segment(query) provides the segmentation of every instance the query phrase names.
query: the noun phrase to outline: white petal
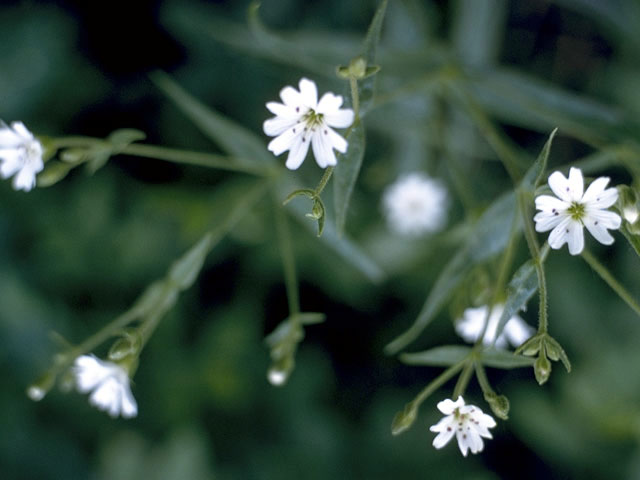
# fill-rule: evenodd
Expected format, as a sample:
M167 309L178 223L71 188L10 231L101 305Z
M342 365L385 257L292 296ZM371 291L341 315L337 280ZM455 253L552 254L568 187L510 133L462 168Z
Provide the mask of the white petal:
M302 135L303 129L302 124L297 124L284 132L272 140L268 145L268 150L273 152L277 156L290 149L294 142Z
M324 117L325 122L329 125L336 128L344 128L348 127L353 123L355 115L352 109L341 109L334 112L325 114Z
M456 322L455 328L457 333L466 341L470 343L477 340L482 330L487 313L487 306L482 306L477 308L467 308L463 313L463 318Z
M11 123L11 128L24 140L29 141L33 140L33 136L31 132L26 128L22 122L17 121Z
M458 443L459 448L462 454L466 457L467 455L470 444L469 442L469 438L464 432L460 426L456 431L456 435Z
M572 221L568 226L567 241L569 249L569 253L572 255L577 255L581 253L584 247L584 241L583 226L578 222Z
M607 229L619 229L621 225L621 217L616 213L610 211L604 210L593 210L587 209L585 217L591 220L597 220L600 225Z
M312 143L313 151L316 161L321 168L323 168L336 165L337 161L332 146L328 137L328 129L316 131L312 136Z
M4 126L6 127L0 129L0 148L15 148L21 145L24 141L18 134L8 127Z
M570 194L570 190L569 182L564 176L561 172L557 171L551 174L548 179L548 183L554 194L559 198L564 201L571 202L572 198Z
M520 317L518 315L514 315L506 324L503 332L513 347L518 347L532 336L535 330Z
M332 93L325 93L321 98L317 106L316 111L324 115L335 113L338 111L343 102L342 96L336 95Z
M302 78L299 83L300 93L303 105L315 110L317 107L317 89L316 84L312 81L306 78Z
M454 412L456 408L459 408L465 405L464 399L460 395L455 402L450 399L446 399L438 403L437 407L442 413L446 415L450 415Z
M122 394L121 413L123 418L131 418L137 416L138 411L137 404L130 390L128 383L123 389Z
M557 225L551 232L548 239L548 243L552 249L559 249L568 241L567 237L570 231L569 229L569 225L574 222L570 217L565 217L560 224Z
M263 123L263 130L266 135L271 136L277 136L283 133L288 129L292 127L297 123L296 119L292 119L278 116L267 120Z
M569 173L568 186L572 201L581 201L583 196L583 192L584 182L582 173L579 168L571 167Z
M89 402L100 410L107 411L111 417L115 417L119 415L121 402L121 386L115 378L109 377L100 384L89 397Z
M475 454L483 450L484 446L483 440L477 431L473 428L469 428L465 433L467 437L466 439L472 453Z
M73 368L72 369L74 374L76 387L82 393L86 393L93 389L111 374L111 369L101 361L92 355L83 355L75 359Z
M435 432L441 432L445 431L449 427L455 424L455 419L453 413L440 419L438 423L430 426L430 431Z
M298 119L306 113L307 109L302 110L299 106L297 107L288 106L277 102L269 102L265 105L269 111L278 117L282 117L290 119Z
M0 159L4 160L0 168L0 174L3 178L7 178L11 176L21 169L24 163L23 154L18 150L0 150Z
M539 212L534 216L535 228L536 232L545 232L551 230L557 226L567 215L561 215L558 211L557 213Z
M341 136L329 127L324 127L323 131L323 135L328 135L329 141L333 148L334 148L341 153L346 153L348 146L348 142Z
M480 410L479 409L479 413L473 418L480 423L478 424L480 425L487 428L492 428L496 426L497 425L495 419L490 415L484 413ZM491 438L490 433L488 438Z
M587 207L593 209L602 209L607 208L613 205L618 199L618 190L615 188L610 188L601 192L588 201L584 201Z
M29 191L35 186L36 182L36 176L32 169L25 167L23 167L14 178L12 183L15 190L20 190Z
M601 243L605 245L610 245L614 243L614 238L610 234L605 226L596 219L592 217L588 217L583 220L585 225L587 229L596 240Z
M285 105L294 109L297 107L303 106L303 100L301 94L294 88L290 86L285 86L280 92L280 96L284 104Z
M585 192L582 199L582 203L586 203L592 201L601 194L603 193L606 187L610 180L610 177L599 177L591 183Z
M448 427L442 430L434 439L432 443L435 448L439 449L445 446L451 439L454 435L455 431L454 425L450 423Z
M564 201L552 196L548 195L539 195L535 200L536 209L541 210L547 213L563 212L570 207L570 203Z
M303 135L296 135L296 136L290 148L289 155L285 164L288 169L293 170L297 169L303 162L307 154L309 148L310 140Z

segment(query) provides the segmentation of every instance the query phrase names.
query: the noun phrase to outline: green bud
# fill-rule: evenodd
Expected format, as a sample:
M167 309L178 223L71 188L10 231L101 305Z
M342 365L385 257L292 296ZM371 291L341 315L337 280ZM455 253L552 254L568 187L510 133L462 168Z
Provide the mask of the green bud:
M635 224L640 214L638 207L638 199L635 190L625 185L617 186L619 192L618 205L620 211L624 219L631 225Z
M415 407L413 402L407 404L403 410L397 413L394 417L392 422L391 431L393 435L399 435L412 426L417 416L417 408Z
M560 360L566 368L567 372L571 372L571 365L567 355L564 350L561 346L556 340L549 336L547 336L545 340L545 350L548 356L551 360L556 361Z
M534 373L539 385L543 385L548 379L551 373L552 366L550 362L545 355L540 355L537 359L534 364Z
M325 208L323 203L320 197L315 197L313 201L312 212L305 215L318 221L318 236L321 236L324 227L325 217Z
M268 381L274 386L284 386L295 366L295 362L292 355L289 355L273 363L268 370L267 375Z
M141 339L137 332L131 331L126 333L123 337L115 341L108 353L108 359L114 362L118 362L128 357L136 357L139 353L141 346Z
M39 401L43 399L53 386L55 384L56 376L53 372L49 371L42 376L34 383L27 388L26 393L29 398L34 401Z
M495 415L499 418L503 420L507 420L510 407L510 403L507 397L503 395L498 395L493 392L485 393L484 399L489 403L490 407Z
M43 172L37 175L37 183L38 187L48 187L54 185L67 176L67 175L74 165L57 161L50 161L47 165Z
M380 70L380 66L376 65L367 66L367 61L361 56L353 57L348 66L339 66L336 70L337 75L341 78L350 80L351 79L360 80L376 74Z
M514 353L518 355L533 356L537 354L541 350L542 337L539 335L535 335L535 336L526 341L526 342L516 349Z

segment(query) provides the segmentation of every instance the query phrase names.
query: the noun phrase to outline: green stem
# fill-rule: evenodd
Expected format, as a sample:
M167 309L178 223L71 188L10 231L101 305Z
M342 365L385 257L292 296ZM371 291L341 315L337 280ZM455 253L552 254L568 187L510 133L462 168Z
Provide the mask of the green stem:
M473 372L473 368L475 361L468 359L461 374L456 384L451 398L455 401L459 396L463 396L467 386L471 378Z
M449 380L455 376L467 363L467 358L453 365L443 372L420 392L411 402L411 405L415 408L417 408L434 392Z
M293 246L291 240L291 236L287 220L278 201L274 198L274 205L276 220L276 230L278 238L283 266L285 285L287 295L290 317L296 318L300 311L300 306L298 286L295 264L295 257L293 251Z
M354 112L355 117L354 122L359 118L359 94L358 89L357 78L351 77L349 81L350 85L352 100L352 104Z
M323 175L320 181L316 187L314 191L314 195L315 197L319 197L323 191L332 175L333 172L335 167L331 166L330 166L325 169L325 170Z
M582 253L582 257L589 265L622 299L636 314L640 315L640 306L628 291L618 282L604 265L592 255L586 248Z
M489 383L484 367L481 362L475 362L475 367L476 375L478 382L485 397L489 394L495 394L495 393Z

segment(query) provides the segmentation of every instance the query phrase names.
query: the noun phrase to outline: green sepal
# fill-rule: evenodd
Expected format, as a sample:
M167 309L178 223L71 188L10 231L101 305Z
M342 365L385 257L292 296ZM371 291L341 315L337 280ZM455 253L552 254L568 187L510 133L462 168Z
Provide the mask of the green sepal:
M406 405L404 409L400 411L394 416L391 427L391 431L392 435L398 435L402 433L411 427L415 420L417 416L417 408L413 402L411 402Z

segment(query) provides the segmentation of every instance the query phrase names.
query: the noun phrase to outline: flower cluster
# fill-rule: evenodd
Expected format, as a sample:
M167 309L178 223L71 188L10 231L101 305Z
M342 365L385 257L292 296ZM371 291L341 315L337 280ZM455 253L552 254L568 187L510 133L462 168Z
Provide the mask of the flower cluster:
M89 398L89 402L99 409L105 411L114 418L120 415L125 418L131 418L137 416L137 404L131 392L129 382L129 373L123 366L110 362L101 360L92 355L84 355L76 358L73 367L73 372L77 389L82 393L92 392Z
M383 196L383 209L388 223L391 229L400 235L415 236L440 230L446 222L448 198L447 190L439 181L428 177L421 173L410 173L400 178L387 188Z
M488 346L494 343L497 348L506 349L509 344L514 347L518 347L533 335L535 330L517 315L512 316L505 325L503 330L500 335L496 338L497 328L505 306L501 304L495 304L491 310L485 334L482 341L483 345ZM486 320L489 313L489 307L485 305L477 308L469 308L464 311L462 318L456 322L456 331L466 342L475 342L481 334Z
M466 405L463 397L459 396L455 402L450 399L443 400L437 404L438 409L445 415L438 423L430 427L430 431L439 433L433 440L433 446L437 449L444 447L455 434L462 454L466 457L469 450L474 454L483 450L484 446L483 437L491 440L492 436L488 429L496 426L495 420L489 415L483 413L481 409L473 405Z
M293 171L303 163L311 144L317 164L322 168L338 164L333 149L341 153L346 153L348 145L347 141L330 127L347 128L354 122L354 113L352 109L341 109L343 98L332 93L325 93L318 102L317 88L314 82L303 77L299 83L299 91L289 85L279 92L283 103L269 102L265 106L276 116L264 122L263 129L266 135L275 137L267 147L277 156L288 150L289 154L285 166Z
M25 126L22 122L13 122L9 126L0 121L0 170L0 175L5 179L13 176L13 187L17 190L29 191L36 185L36 174L44 169L43 157L43 150L41 144Z
M609 245L615 241L607 230L620 228L621 220L619 214L606 210L618 200L618 192L616 188L606 188L610 179L606 177L600 177L593 181L584 193L583 175L580 169L571 167L568 179L560 172L556 171L549 176L548 183L555 196L545 195L538 196L535 200L536 209L540 211L534 217L536 231L541 232L551 231L548 241L549 245L552 249L559 249L567 242L570 255L577 255L581 253L584 247L583 227L587 228L591 235L602 244Z

